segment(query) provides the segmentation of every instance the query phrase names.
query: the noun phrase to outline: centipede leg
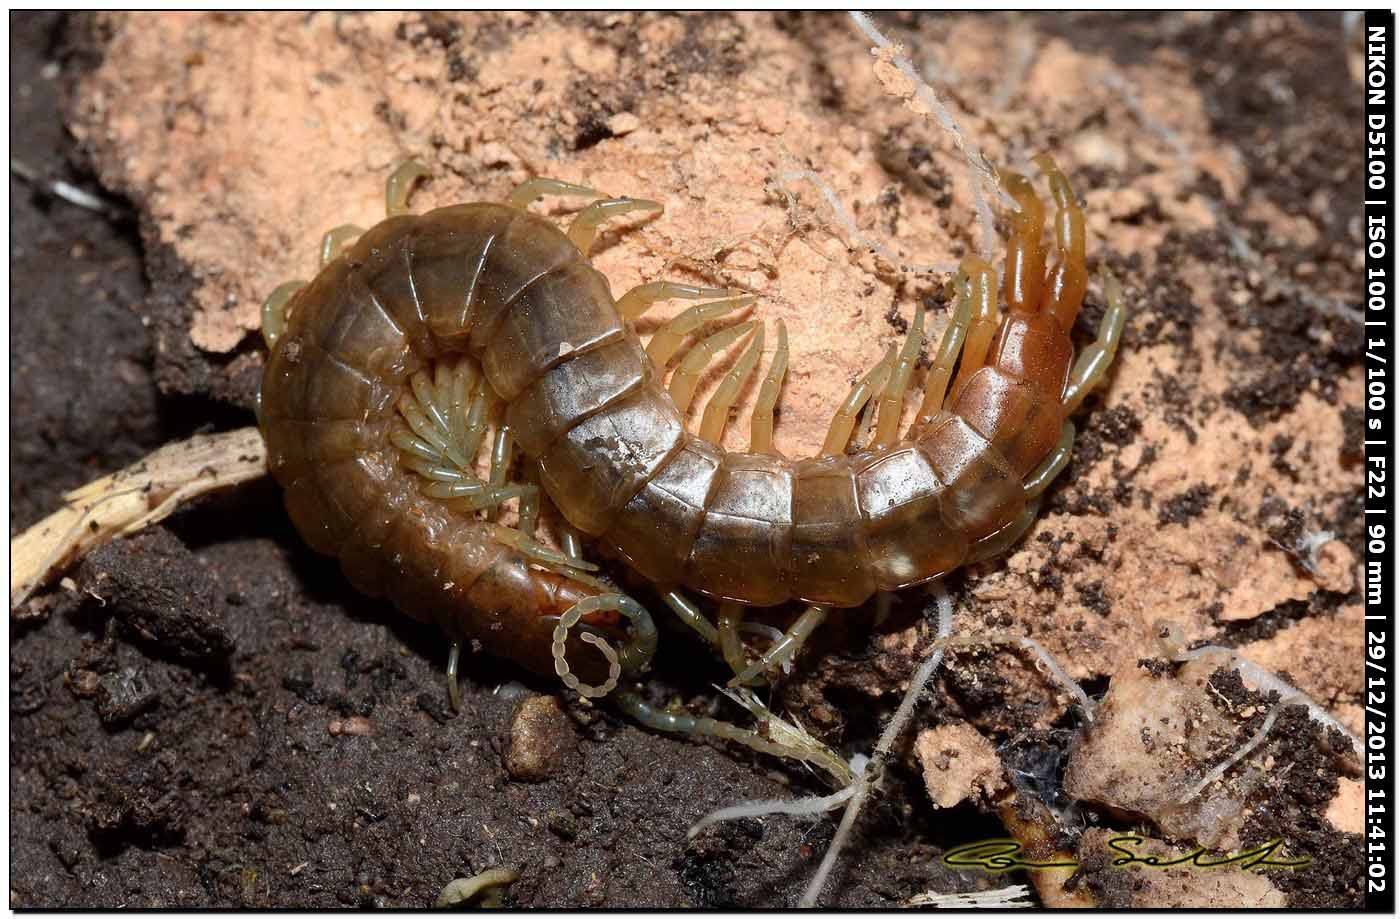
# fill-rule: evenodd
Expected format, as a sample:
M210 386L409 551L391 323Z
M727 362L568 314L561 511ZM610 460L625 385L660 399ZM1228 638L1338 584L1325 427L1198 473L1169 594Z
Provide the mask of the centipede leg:
M544 177L536 177L527 180L518 185L507 198L506 202L508 206L521 210L525 209L535 201L546 195L577 196L598 198L603 197L602 193L587 186Z
M689 407L703 371L721 351L757 327L759 323L751 321L726 328L698 342L685 357L672 377L668 390L680 412L685 413Z
M496 487L502 487L506 482L508 473L513 460L513 438L510 426L503 423L497 427L491 453L491 464L489 474L489 482ZM493 515L498 514L499 506L492 511Z
M750 696L740 699L761 722L761 730L745 729L733 724L706 717L663 711L649 704L634 692L627 691L616 694L615 702L620 709L645 726L657 731L696 736L711 736L738 743L763 753L810 763L828 772L843 786L851 781L851 770L843 760L814 738L789 726ZM774 736L781 737L782 741L773 740Z
M664 207L658 202L642 199L623 197L594 202L580 211L568 228L567 236L581 252L587 255L596 239L602 223L616 216L639 211L654 213L661 213Z
M746 684L758 676L770 670L781 667L787 662L794 659L814 631L824 623L829 612L829 607L813 603L806 609L775 644L756 661L734 677L728 684L731 688Z
M631 321L639 318L655 303L670 299L706 299L716 297L731 297L740 295L740 292L726 288L713 288L662 280L640 285L629 290L616 300L616 305L619 315L625 320Z
M723 602L718 615L718 633L721 652L737 679L739 674L746 672L750 669L744 651L744 646L738 632L744 620L745 608L742 604L735 602ZM760 678L751 677L742 681L743 685L757 685L761 683L762 670L758 672Z
M333 228L323 235L320 251L320 263L323 267L339 257L351 241L364 233L364 229L350 223Z
M755 302L756 298L748 295L716 301L687 308L669 321L654 333L647 345L647 353L659 373L664 370L671 359L681 347L686 336L694 332L704 323L744 308Z
M1063 399L1066 413L1073 412L1090 392L1103 381L1114 359L1121 337L1127 314L1123 301L1121 287L1116 279L1105 270L1100 274L1108 306L1098 330L1096 341L1080 353L1070 372Z
M764 328L760 325L751 343L737 362L725 376L720 385L708 402L703 412L699 433L700 437L714 444L720 444L728 420L729 412L741 389L756 369L764 345Z
M390 174L386 181L386 217L400 216L410 212L407 204L413 189L420 180L431 175L430 170L419 161L411 159L402 164Z
M691 600L678 590L671 590L664 595L663 599L683 622L687 624L705 639L711 646L718 646L719 642L718 633L715 626L702 614L698 606Z
M561 521L559 525L559 540L564 554L573 561L583 562L582 549L582 537L578 530L566 521Z
M777 319L778 343L768 371L761 386L751 418L750 453L774 453L773 442L776 405L786 376L789 356L787 330L783 320Z
M955 293L954 310L926 379L924 394L915 422L916 427L929 423L942 408L954 367L964 343L970 322L973 299L969 280L961 269L950 283Z
M881 360L855 384L833 418L820 455L833 456L842 454L847 448L859 413L876 392L884 388L893 370L896 359L896 350L892 345Z
M454 712L461 712L461 694L458 674L461 646L461 641L453 641L450 649L446 672L449 701Z
M1023 483L1024 496L1029 500L1038 498L1067 465L1071 456L1076 432L1074 424L1066 420L1062 428L1059 440L1047 458L1035 469L1029 473Z
M977 370L984 366L989 347L1000 326L997 305L997 276L991 265L975 256L964 259L962 269L968 278L971 303L969 327L963 347L957 376L951 387L950 394L955 396Z
M283 283L273 290L264 302L261 309L261 331L268 348L273 348L285 329L287 317L286 311L287 305L293 296L306 285L307 281L296 280Z
M965 564L973 564L1003 554L1022 539L1036 520L1040 505L1040 498L1035 498L1026 504L1016 518L999 530L984 537L971 546Z
M914 319L888 382L882 393L879 405L879 417L874 446L891 446L898 438L899 425L902 415L904 394L907 390L914 366L922 346L925 315L924 307L920 304L915 311Z

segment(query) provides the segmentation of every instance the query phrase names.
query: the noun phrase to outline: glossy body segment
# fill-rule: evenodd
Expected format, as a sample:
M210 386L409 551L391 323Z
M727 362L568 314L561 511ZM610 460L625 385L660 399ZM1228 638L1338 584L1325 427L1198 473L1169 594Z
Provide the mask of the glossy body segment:
M504 207L486 205L443 209L421 217L395 217L379 223L290 300L287 323L270 356L264 376L260 414L273 474L286 489L285 501L295 525L314 550L339 556L348 578L362 593L386 597L410 617L439 624L452 636L477 638L492 654L514 659L539 672L550 672L552 620L595 590L573 579L540 569L506 541L500 527L451 510L425 495L388 437L395 425L395 403L411 375L444 354L469 348L475 317L504 317L503 301L513 301L541 273L534 265L590 269L568 242L544 235L537 251L520 251L533 235L515 225L528 219ZM515 249L494 251L503 238Z
M995 297L958 321L974 323L977 355L964 365L949 399L928 401L911 438L892 441L886 422L868 450L844 453L858 404L826 457L796 461L772 453L769 437L756 437L761 452L728 453L689 432L653 361L617 309L607 282L554 225L508 206L475 203L389 219L373 228L294 297L265 374L262 412L274 468L297 526L317 550L339 555L354 583L368 594L388 595L403 611L484 640L493 651L537 667L548 657L548 616L560 614L591 589L533 567L490 523L442 508L423 495L390 442L396 399L410 377L450 354L466 354L479 362L490 392L505 405L503 421L546 493L571 525L601 541L662 589L678 586L752 606L798 599L824 606L854 607L873 595L942 576L1026 518L1025 478L1062 446L1065 392L1074 353L1066 330L1077 308L1083 244L1082 221L1058 217L1060 262L1042 296L1039 202L1012 178L1007 188L1022 205L1004 279L1009 309L986 346ZM969 275L986 301L989 271L979 267ZM880 400L897 409L903 383ZM946 387L951 358L938 368Z

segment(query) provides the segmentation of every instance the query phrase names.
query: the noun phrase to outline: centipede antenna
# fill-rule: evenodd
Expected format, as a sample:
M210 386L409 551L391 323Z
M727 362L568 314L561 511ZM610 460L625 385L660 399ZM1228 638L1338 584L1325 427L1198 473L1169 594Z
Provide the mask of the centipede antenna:
M638 675L648 667L657 647L658 636L653 620L645 608L623 593L607 593L582 599L561 616L553 631L551 649L556 673L567 686L587 698L596 698L606 695L617 686L622 674ZM609 662L609 678L600 687L583 684L571 672L565 656L568 633L584 616L598 611L614 611L622 613L630 622L629 639L620 649L614 650L601 638L589 632L580 633L581 640L597 648Z
M896 359L896 348L891 346L880 361L854 385L847 398L838 409L831 423L820 456L835 456L844 453L850 441L859 412L874 393L884 387Z
M789 356L787 332L783 319L777 319L778 343L767 374L761 386L751 419L751 430L750 453L772 453L776 406L787 371Z
M750 344L733 368L726 374L720 385L705 406L699 431L700 437L714 444L720 444L729 416L729 412L741 389L756 369L764 345L764 327L760 324Z
M879 419L874 444L878 446L891 446L897 441L903 406L903 397L908 388L917 359L922 347L925 318L925 309L921 304L916 307L913 321L900 352L892 374L879 402Z

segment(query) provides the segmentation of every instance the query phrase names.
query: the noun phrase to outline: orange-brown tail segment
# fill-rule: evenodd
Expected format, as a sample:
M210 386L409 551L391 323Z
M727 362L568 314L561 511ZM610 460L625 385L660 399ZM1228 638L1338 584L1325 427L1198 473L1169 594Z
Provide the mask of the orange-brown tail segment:
M1083 299L1086 284L1084 219L1067 180L1047 156L1035 160L1048 178L1057 209L1055 217L1055 262L1046 272L1047 254L1043 243L1044 209L1029 180L1018 173L1006 172L1002 183L1020 209L1013 218L1003 277L1003 291L1009 311L986 355L985 365L968 376L966 384L956 390L952 410L999 449L1022 478L1041 463L1057 443L1066 412L1061 402L1075 353L1069 335Z

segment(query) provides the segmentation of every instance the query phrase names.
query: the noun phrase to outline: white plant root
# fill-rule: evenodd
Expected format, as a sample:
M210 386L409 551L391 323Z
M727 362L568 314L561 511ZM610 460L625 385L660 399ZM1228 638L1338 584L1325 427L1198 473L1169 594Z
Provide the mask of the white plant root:
M181 504L204 494L265 476L267 451L256 426L218 434L200 435L162 447L127 468L98 479L64 496L65 505L10 541L11 569L10 607L13 612L39 588L92 549L120 536L134 533L167 517Z

